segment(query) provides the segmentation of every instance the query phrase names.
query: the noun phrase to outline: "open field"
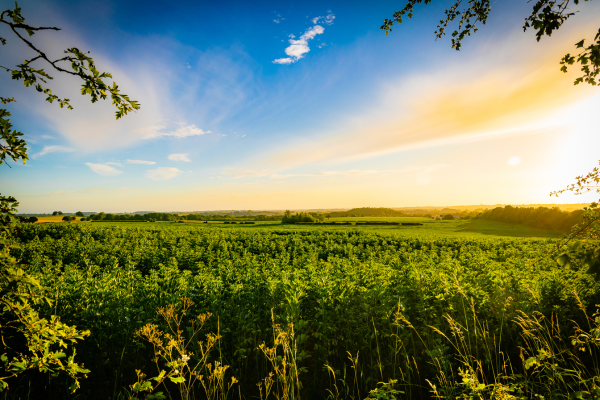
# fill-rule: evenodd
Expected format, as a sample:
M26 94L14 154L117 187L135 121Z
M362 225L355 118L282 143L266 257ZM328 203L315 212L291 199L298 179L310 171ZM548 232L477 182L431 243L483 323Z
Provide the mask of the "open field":
M37 217L38 219L38 223L59 222L63 223L63 216L61 215L59 216L43 216ZM81 217L76 217L76 220L69 222L72 223L80 223L81 221L80 222Z
M23 224L16 234L21 245L11 252L46 289L56 302L42 309L43 315L60 315L63 322L90 330L90 336L76 345L76 359L91 371L81 382L80 396L91 399L123 398L137 380L136 369L152 378L160 372L151 360L158 354L158 367L173 377L183 375L181 368L162 359L147 340L151 332L168 332L175 314L181 316L183 297L192 300L181 323L182 334L189 338L193 315L212 314L194 341L170 350L177 360L190 353L189 364L200 362L197 340L201 340L211 366L217 361L229 366L220 376L228 383L233 375L238 381L224 398L261 398L257 383L273 383L272 393L294 392L287 398L330 398L363 400L381 382L396 381L392 386L410 398L432 398L432 385L450 399L466 392L461 383L467 372L486 384L486 391L509 389L531 399L536 394L567 393L594 384L587 381L595 366L568 345L577 323L585 329L592 329L585 313L591 317L600 301L600 287L577 261L567 269L556 264L556 242L551 233L516 225L476 220L454 221L430 221L419 227L385 226L306 226L273 224L237 225L164 222L144 223ZM35 397L37 388L66 396L66 380L55 379L34 388L31 396ZM540 369L528 370L543 340L549 341L551 355L539 359ZM577 376L548 377L551 364L566 370L580 368ZM207 386L216 373L203 363L198 371ZM154 391L177 393L178 386L168 381ZM208 398L197 381L192 398ZM19 387L27 387L26 378L37 382L35 375L25 375ZM277 368L285 358L287 373ZM560 324L561 332L554 331L553 324ZM283 358L273 361L268 354Z
M420 226L410 226L394 225L390 226L346 225L317 225L295 224L283 224L271 221L257 222L253 225L239 224L225 224L221 222L211 221L206 224L202 221L168 222L94 222L89 224L101 226L135 227L146 228L150 226L160 229L208 228L213 229L233 230L244 229L257 231L270 230L297 231L310 231L331 230L354 231L359 230L367 232L406 237L420 237L424 238L445 237L487 237L491 236L502 237L555 238L561 237L563 235L553 231L534 228L523 225L486 220L465 220L443 221L426 218L403 217L359 218L332 218L331 222L381 221L400 222L418 222L424 224Z

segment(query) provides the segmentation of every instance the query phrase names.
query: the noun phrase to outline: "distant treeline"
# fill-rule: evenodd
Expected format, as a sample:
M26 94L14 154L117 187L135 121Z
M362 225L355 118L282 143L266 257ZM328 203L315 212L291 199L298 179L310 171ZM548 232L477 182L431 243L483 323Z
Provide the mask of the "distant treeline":
M281 220L283 224L306 223L310 223L321 222L325 219L325 215L323 214L311 212L309 213L300 212L293 215L290 210L286 210Z
M389 208L378 208L364 207L362 208L357 208L346 211L342 211L332 212L325 214L328 218L347 217L423 217L430 218L435 216L448 214L453 215L458 215L462 219L474 218L478 212L468 211L460 211L458 210L445 208L441 209L410 209L402 211Z
M281 221L284 215L242 215L234 216L230 215L210 214L189 214L181 217L186 220L209 221Z
M284 217L281 215L252 215L238 216L213 214L215 215L205 215L195 214L181 215L169 213L128 214L113 214L101 212L93 215L88 218L88 220L97 221L115 221L119 222L154 221L179 221L183 220L202 221L279 221Z
M569 232L574 225L581 222L584 211L578 210L570 212L562 211L557 207L552 208L542 207L533 208L507 206L505 207L498 207L479 214L478 218L505 222L522 224L538 228L558 231L563 232Z
M328 213L327 215L333 218L344 217L403 217L408 215L400 211L388 208L377 208L365 207L363 208L356 208L346 211L341 211Z
M162 221L177 221L183 219L182 217L176 214L162 213L136 214L112 214L108 213L100 212L89 217L89 220L94 221Z

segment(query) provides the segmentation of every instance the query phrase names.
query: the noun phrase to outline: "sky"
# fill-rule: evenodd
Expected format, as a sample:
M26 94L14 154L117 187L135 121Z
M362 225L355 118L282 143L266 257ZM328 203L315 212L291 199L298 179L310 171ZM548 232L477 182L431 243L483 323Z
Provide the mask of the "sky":
M40 94L5 75L0 82L2 94L18 101L7 105L14 128L25 133L30 161L0 166L0 191L18 198L20 213L95 212L310 209L322 208L438 206L488 204L580 203L598 201L598 194L548 196L598 166L600 89L589 85L573 85L577 70L563 74L558 63L565 53L575 53L574 44L585 37L590 42L598 28L600 2L589 2L575 7L576 14L558 32L536 43L534 31L523 32L522 26L533 5L524 0L493 1L489 22L464 42L461 51L452 50L449 37L435 40L434 30L449 2L415 7L415 17L397 26L386 36L379 26L405 3L401 1L256 1L187 2L133 1L20 1L25 21L33 25L61 27L61 31L38 32L31 40L52 58L60 58L67 47L90 51L99 70L110 72L123 93L140 102L141 109L116 121L110 100L91 104L88 96L82 96L77 78L50 71L47 65L37 64L55 78L47 84L58 96L70 98L73 111L46 102ZM3 27L8 44L2 48L0 65L15 65L34 54ZM2 9L12 8L12 2L1 0Z

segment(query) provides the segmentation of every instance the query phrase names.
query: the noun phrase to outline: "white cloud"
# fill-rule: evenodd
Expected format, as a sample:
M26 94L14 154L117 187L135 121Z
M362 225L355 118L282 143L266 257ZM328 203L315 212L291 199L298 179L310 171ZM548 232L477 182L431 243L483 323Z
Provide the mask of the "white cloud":
M138 164L153 165L157 163L152 161L138 160L131 160L129 159L125 162L128 164Z
M297 62L297 61L305 56L303 55L307 53L311 50L308 45L308 41L314 39L315 36L324 32L324 28L320 25L316 25L306 30L304 34L297 40L295 40L293 35L290 35L291 39L289 41L290 45L285 49L285 53L290 57L277 59L273 60L273 63L286 65Z
M122 172L111 166L104 164L85 163L92 171L102 176L116 176L122 173Z
M46 139L54 139L54 137L50 135L42 135L41 138Z
M319 16L312 19L313 24L317 24L319 21L323 21L324 23L328 25L332 25L335 18L336 18L334 14L329 11L327 15L325 16Z
M292 63L298 60L294 60L291 58L280 58L282 59L277 59L273 60L273 63L278 64L287 65Z
M184 123L178 123L179 127L172 131L167 130L165 126L153 125L146 126L138 129L133 132L141 134L144 139L148 139L164 137L169 137L183 138L185 137L202 135L208 133L212 133L209 131L204 131L193 124L187 125Z
M41 152L38 153L33 155L32 158L37 158L45 155L50 153L61 152L63 153L68 152L73 152L76 150L75 149L64 146L53 145L51 146L44 146L44 147Z
M165 167L161 167L154 170L149 170L146 172L146 176L154 180L166 180L170 179L179 175L182 171L176 168Z
M323 27L319 25L315 25L307 30L300 38L300 40L310 40L314 38L317 34L321 34L325 31Z
M192 162L191 161L187 156L189 154L185 153L183 154L172 154L168 156L168 159L172 161L188 162Z
M214 126L248 108L250 98L256 97L256 90L258 66L241 46L213 47L204 51L192 48L168 36L154 38L124 34L122 43L127 43L127 58L117 57L114 52L93 51L96 64L102 71L110 71L122 92L141 103L141 109L118 120L115 119L115 108L109 99L92 104L87 96L69 96L76 112L52 107L34 92L25 91L21 104L39 115L39 123L43 128L36 137L41 141L41 134L46 133L65 140L69 147L87 153L131 147L141 140L167 135L179 137L207 133L202 127ZM86 44L74 27L68 28L68 23L59 34L44 38L44 46L47 50L46 55L59 58L63 51L65 37L74 46L81 48L94 48L93 44ZM80 92L79 83L66 74L59 74L54 77L54 85L71 94ZM162 122L168 120L184 122L190 129L172 123ZM18 51L6 50L18 61L21 56ZM161 126L156 129L148 129L147 126Z
M123 165L121 163L117 162L107 162L104 164L108 165L112 165L122 167Z

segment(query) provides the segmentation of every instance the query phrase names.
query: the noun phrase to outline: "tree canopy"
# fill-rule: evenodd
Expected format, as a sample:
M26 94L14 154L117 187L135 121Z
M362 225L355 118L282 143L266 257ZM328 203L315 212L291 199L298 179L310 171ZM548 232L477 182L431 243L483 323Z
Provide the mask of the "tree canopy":
M439 23L435 32L436 39L440 39L451 30L450 25L458 24L451 34L452 49L460 50L464 39L478 31L480 25L485 25L492 10L492 0L469 0L468 3L461 0L454 0L454 4L445 10L445 16ZM540 41L544 36L550 36L576 13L569 8L570 4L579 5L581 0L537 0L534 4L531 14L524 19L523 31L531 29L535 30L536 40ZM597 85L600 71L600 28L589 45L585 46L586 38L576 43L576 54L567 53L560 61L561 71L567 72L569 66L578 63L582 74L574 80L575 85L584 82L593 85ZM414 14L414 7L418 4L428 5L434 0L408 0L403 8L393 14L392 18L385 19L381 28L388 35L395 23L402 23L404 18L412 18Z
M64 50L65 56L53 60L49 58L46 52L35 46L29 38L41 31L57 31L61 29L54 27L33 26L25 23L25 19L21 13L21 9L16 2L13 10L8 9L0 12L0 26L7 26L17 38L28 48L38 54L13 67L0 65L0 69L7 71L13 80L22 80L25 87L34 87L36 91L45 95L49 103L57 102L60 108L73 109L68 98L59 98L45 85L54 78L42 68L33 66L40 63L45 64L56 72L74 76L82 80L81 89L81 95L90 95L92 104L101 99L107 99L109 95L113 104L117 108L116 115L117 120L132 111L138 110L140 106L138 102L130 99L127 95L121 94L118 85L113 81L111 85L105 81L113 78L109 72L100 72L89 54L74 47ZM12 115L5 109L0 109L0 134L5 143L0 143L0 165L6 162L7 156L14 161L20 160L24 163L28 160L26 142L22 139L23 133L12 129L9 117ZM12 97L0 97L0 103L5 104L17 101ZM0 35L0 42L3 46L7 43L7 39Z

